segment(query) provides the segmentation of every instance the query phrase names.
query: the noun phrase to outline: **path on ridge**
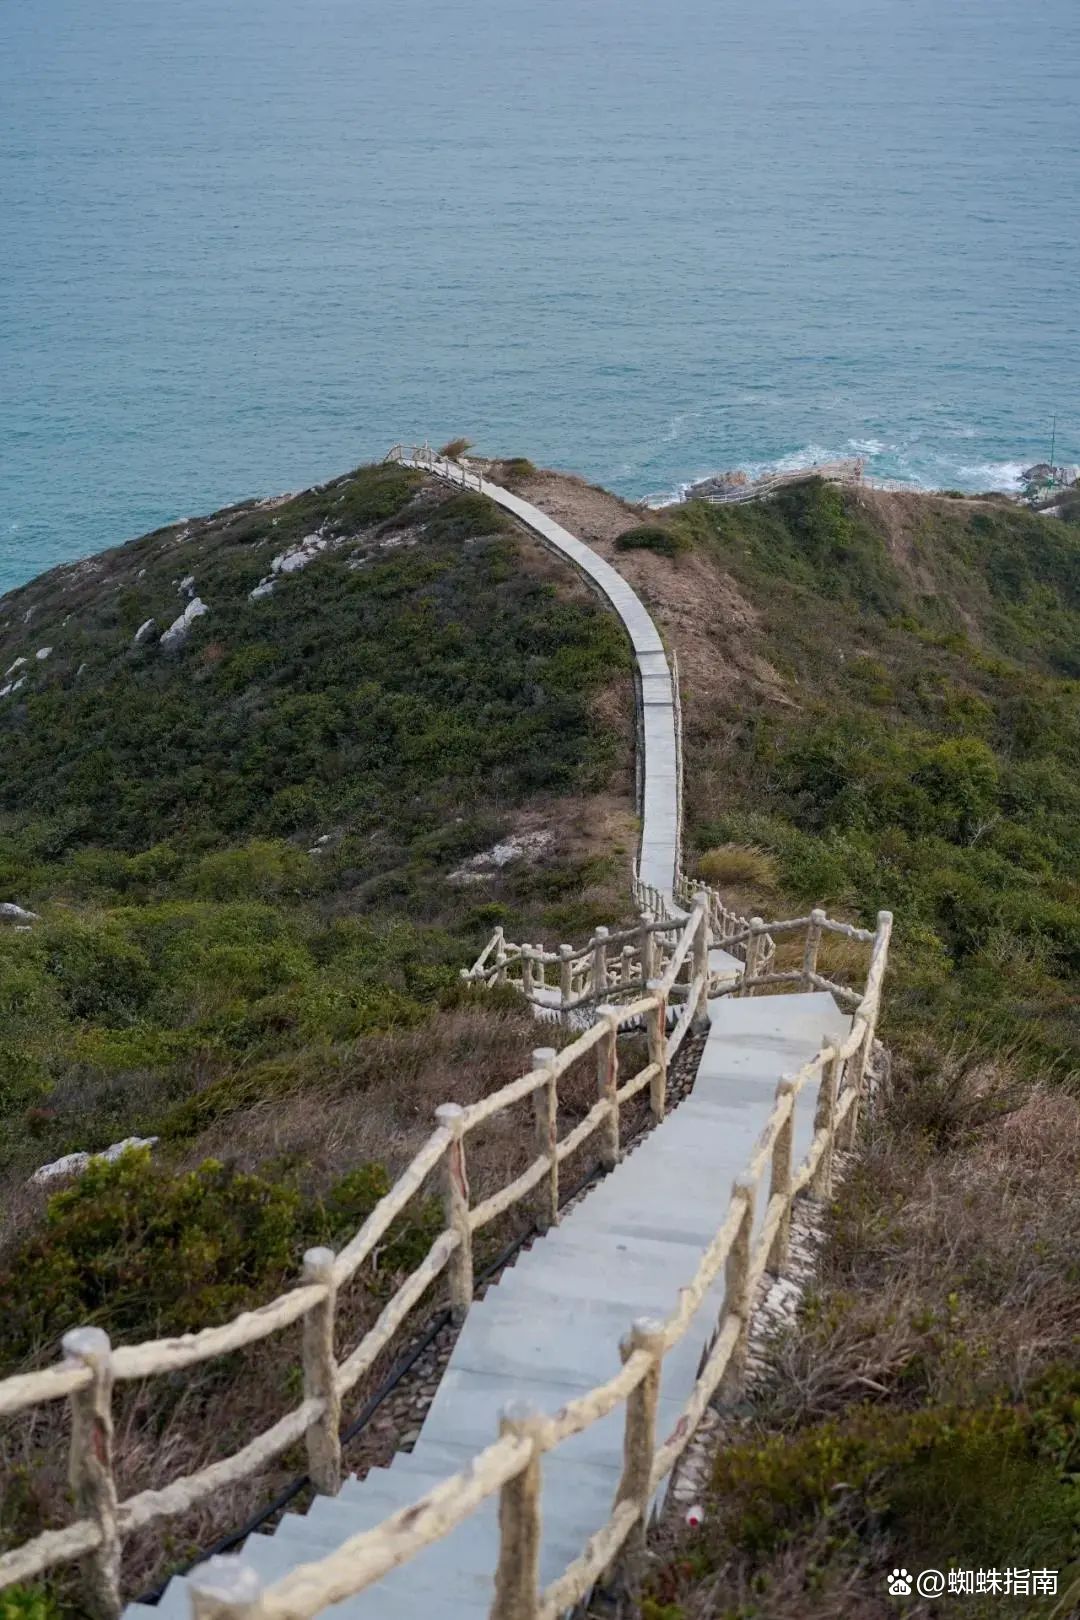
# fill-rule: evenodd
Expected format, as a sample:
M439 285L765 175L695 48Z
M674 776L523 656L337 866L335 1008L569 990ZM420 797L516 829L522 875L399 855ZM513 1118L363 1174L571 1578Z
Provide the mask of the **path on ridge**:
M677 862L679 806L674 687L671 671L659 632L637 593L614 568L587 545L537 507L495 483L479 478L479 490L526 525L550 548L574 564L603 595L622 622L631 641L640 681L642 724L640 733L642 752L642 827L638 875L641 881L657 889L676 910L674 895ZM402 456L402 462L461 484L461 466L438 457Z

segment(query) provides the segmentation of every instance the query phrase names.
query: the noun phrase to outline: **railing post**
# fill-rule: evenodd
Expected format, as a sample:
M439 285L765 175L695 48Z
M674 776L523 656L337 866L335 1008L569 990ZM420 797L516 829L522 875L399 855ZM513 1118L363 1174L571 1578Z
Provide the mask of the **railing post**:
M469 1188L466 1159L464 1125L464 1111L458 1104L441 1104L434 1112L439 1126L450 1129L452 1136L444 1162L444 1205L447 1228L457 1234L459 1241L449 1266L452 1319L457 1325L463 1322L471 1305L473 1293L472 1237L469 1216Z
M520 947L520 956L522 976L522 990L526 998L531 998L533 991L533 971L532 946L524 943Z
M752 996L754 992L752 985L748 982L753 979L757 971L762 944L762 936L765 925L761 917L752 917L750 921L750 934L746 946L746 958L743 995Z
M334 1252L329 1248L317 1247L307 1250L303 1258L303 1281L307 1284L320 1284L327 1290L325 1299L308 1311L303 1320L303 1363L305 1399L317 1399L323 1402L323 1414L306 1432L308 1475L320 1494L336 1495L341 1484L340 1403L336 1380L337 1368L334 1344L336 1309L336 1285L334 1277Z
M877 972L877 983L868 1015L868 1025L864 1039L854 1056L851 1083L855 1089L855 1095L844 1121L842 1131L842 1147L849 1150L854 1144L865 1082L865 1075L872 1053L880 1007L882 977L887 956L893 920L892 912L880 911L877 917L877 927L867 979L867 988Z
M600 1132L600 1148L601 1164L610 1171L619 1163L620 1149L619 1107L617 1097L618 1075L617 1036L618 1026L618 1010L610 1005L597 1006L597 1021L607 1024L604 1036L597 1046L597 1083L599 1099L607 1101L607 1118Z
M622 950L620 972L620 986L625 989L632 983L633 973L634 948L629 944L625 944Z
M872 1018L868 1021L865 1034L859 1046L849 1061L849 1088L854 1091L853 1100L843 1120L838 1145L846 1152L854 1147L865 1082L865 1075L873 1045L876 1020Z
M211 1557L190 1572L188 1582L191 1601L190 1612L194 1620L258 1620L263 1612L261 1601L262 1582L254 1568L244 1560L243 1554L219 1554Z
M812 1177L809 1189L813 1196L824 1199L831 1196L836 1132L835 1117L844 1061L837 1046L821 1077L814 1123L815 1136L823 1128L826 1132L826 1145ZM824 1045L832 1047L832 1039L827 1035L824 1039Z
M655 937L649 926L654 920L650 911L642 910L640 914L639 948L640 952L642 985L646 985L656 976L656 958Z
M608 989L607 963L606 954L609 931L607 927L597 926L594 937L592 979L591 990L593 994L600 994Z
M86 1583L86 1611L102 1620L114 1620L121 1614L120 1581L121 1551L113 1461L113 1423L111 1409L113 1377L110 1339L100 1327L82 1327L67 1332L61 1342L66 1362L83 1364L91 1373L91 1383L70 1395L71 1424L69 1478L78 1515L95 1521L101 1533L101 1543L82 1561Z
M622 1575L622 1584L632 1591L639 1584L642 1560L645 1552L651 1477L656 1447L656 1424L664 1343L664 1324L652 1318L640 1318L633 1323L629 1334L619 1346L624 1365L636 1351L643 1350L652 1358L649 1370L627 1399L624 1435L623 1469L616 1497L616 1505L626 1501L633 1501L639 1515L620 1552L617 1562Z
M533 1443L532 1453L524 1468L501 1487L499 1509L499 1558L495 1579L495 1594L489 1620L535 1620L539 1610L539 1560L541 1540L541 1452L537 1441L544 1419L528 1402L516 1401L504 1408L500 1421L500 1436L511 1434L530 1438Z
M560 996L564 1007L573 1000L572 962L574 951L572 946L568 944L561 944L559 950Z
M723 1315L734 1314L739 1320L740 1328L723 1380L724 1393L730 1398L737 1396L744 1384L748 1351L752 1304L750 1272L756 1189L752 1178L740 1177L733 1184L732 1199L743 1203L744 1213L726 1263L726 1282Z
M497 970L495 977L495 984L505 984L507 976L504 927L498 926L495 931L497 941L495 955Z
M777 1228L767 1261L767 1269L777 1275L782 1275L787 1264L790 1241L793 1161L795 1080L789 1076L782 1076L776 1091L777 1100L790 1096L792 1106L774 1141L771 1159L770 1201L779 1194L784 1200L784 1210Z
M559 1163L557 1155L557 1115L558 1099L556 1075L551 1071L545 1084L533 1094L536 1152L538 1157L547 1159L549 1167L547 1186L548 1198L537 1217L536 1225L541 1232L558 1223L559 1207ZM553 1047L534 1049L532 1056L533 1069L547 1068L554 1064L557 1054Z
M692 980L701 976L702 982L691 1024L691 1030L698 1034L709 1027L708 1005L710 932L709 925L708 894L703 890L694 895L694 910L699 916L697 931L694 937L692 956Z
M649 993L657 997L657 1006L651 1010L647 1016L649 1062L659 1066L650 1083L650 1106L653 1119L659 1122L665 1117L666 1109L667 1074L667 999L662 990L662 980L654 979L649 981L647 986Z
M803 988L808 990L812 988L813 977L817 971L818 956L822 935L822 927L826 919L826 911L815 907L811 913L805 941L802 968L802 980Z

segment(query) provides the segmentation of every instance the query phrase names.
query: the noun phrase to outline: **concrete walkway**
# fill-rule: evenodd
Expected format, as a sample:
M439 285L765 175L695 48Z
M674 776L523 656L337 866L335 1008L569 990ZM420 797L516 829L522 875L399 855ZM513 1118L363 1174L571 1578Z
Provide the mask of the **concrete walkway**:
M643 753L642 828L638 876L642 882L657 888L677 911L674 895L678 837L678 781L674 697L671 671L659 632L636 592L609 563L540 509L498 485L479 478L479 490L530 528L547 546L568 560L599 590L622 621L631 642L639 674L643 721L641 733ZM430 461L404 457L402 462L460 483L460 468L435 456Z

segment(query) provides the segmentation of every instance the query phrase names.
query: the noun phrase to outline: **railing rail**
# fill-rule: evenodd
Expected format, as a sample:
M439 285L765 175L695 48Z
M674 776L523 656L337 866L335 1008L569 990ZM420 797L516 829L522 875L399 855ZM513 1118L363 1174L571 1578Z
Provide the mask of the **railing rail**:
M676 962L670 1000L682 1000L688 987L680 982L687 949L682 944L686 914L675 914L662 895L646 885L636 884L635 894L655 901L661 915L644 908L636 925L612 932L600 927L581 948L563 943L557 951L535 944L507 942L502 927L497 927L471 968L462 970L462 980L476 984L512 984L535 1006L560 1015L594 1007L599 1003L635 993ZM727 967L709 973L708 995L749 994L780 985L831 992L848 1010L858 1007L865 990L818 972L819 953L824 936L830 935L871 948L876 938L875 932L832 918L819 908L803 916L772 921L744 918L726 908L715 890L693 884L680 873L676 894L705 908L711 942L743 964L738 973ZM800 933L805 938L801 967L785 971L775 969L777 940ZM549 981L548 968L558 968Z
M301 1567L266 1588L239 1556L211 1561L191 1575L195 1620L308 1620L329 1605L353 1595L451 1531L498 1491L500 1547L491 1620L558 1620L618 1564L632 1571L641 1555L653 1495L681 1457L709 1401L722 1386L735 1395L744 1378L755 1289L765 1273L786 1271L793 1200L806 1189L829 1197L835 1149L851 1143L875 1035L892 922L890 913L879 913L866 985L846 1039L826 1045L794 1074L779 1077L773 1107L742 1175L735 1180L727 1213L667 1321L636 1320L622 1343L622 1370L552 1415L510 1406L500 1420L500 1437L466 1468L375 1528L354 1537L323 1559ZM625 1407L624 1466L609 1518L562 1574L541 1591L535 1572L540 1538L540 1479L543 1455L620 1407ZM684 1336L722 1268L726 1276L724 1300L703 1367L670 1435L657 1437L657 1398L663 1356ZM818 1089L812 1140L798 1167L792 1163L793 1115L799 1093L816 1080ZM755 1217L764 1191L760 1223Z

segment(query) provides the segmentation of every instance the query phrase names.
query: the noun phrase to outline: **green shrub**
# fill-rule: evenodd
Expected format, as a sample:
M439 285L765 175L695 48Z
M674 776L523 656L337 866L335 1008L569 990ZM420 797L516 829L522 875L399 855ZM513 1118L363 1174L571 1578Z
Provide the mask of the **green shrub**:
M1 1331L7 1357L18 1362L43 1350L70 1326L93 1322L118 1339L197 1330L271 1295L290 1274L294 1264L300 1203L296 1192L209 1161L193 1172L176 1176L152 1163L148 1150L130 1150L112 1163L94 1159L75 1185L50 1198L44 1226L9 1255L0 1268L0 1288L10 1303Z
M41 1588L19 1584L0 1591L0 1620L63 1620L63 1610L56 1600L46 1591Z
M1010 1562L1028 1565L1066 1563L1073 1551L1080 1490L1076 1483L1080 1403L1074 1374L1055 1375L1033 1390L1026 1405L932 1408L914 1412L863 1407L800 1431L722 1449L714 1468L713 1485L725 1531L743 1551L760 1556L809 1536L816 1525L830 1524L835 1545L869 1536L877 1525L887 1530L892 1542L923 1565L992 1567L1003 1545L1010 1548Z
M437 453L441 457L451 460L456 460L472 447L472 441L464 437L458 437L449 441L441 447Z
M210 1159L191 1172L177 1174L151 1161L149 1150L130 1150L112 1163L94 1159L75 1185L50 1197L44 1225L0 1258L0 1285L10 1306L0 1324L0 1355L18 1364L48 1349L70 1326L100 1324L117 1341L198 1330L266 1301L296 1278L301 1250L315 1241L339 1246L349 1239L390 1187L389 1173L379 1164L361 1166L338 1181L322 1200L305 1201L296 1187L241 1172ZM411 1268L426 1252L443 1223L438 1201L424 1201L393 1224L379 1253L382 1274Z
M206 855L199 862L187 880L193 893L200 898L221 901L254 899L262 900L311 892L318 880L311 857L287 844L266 840L257 840L243 846Z
M638 526L623 532L615 540L616 549L622 551L642 549L671 558L691 550L691 540L686 533L678 529L657 524Z
M522 456L501 459L498 469L498 476L507 482L511 483L525 480L536 476L537 469L531 460Z

